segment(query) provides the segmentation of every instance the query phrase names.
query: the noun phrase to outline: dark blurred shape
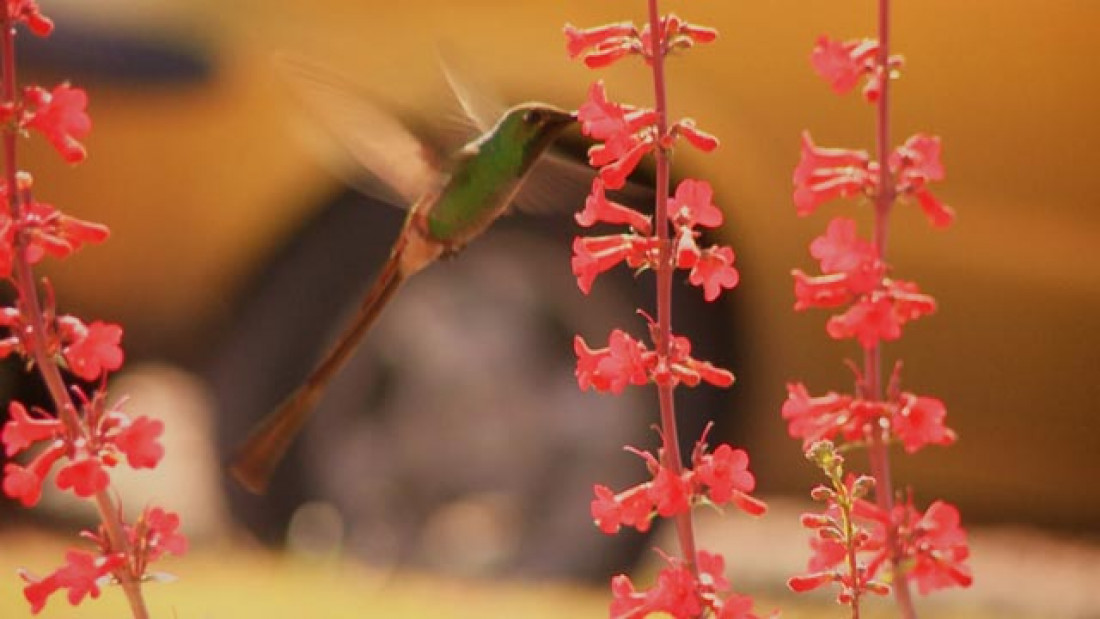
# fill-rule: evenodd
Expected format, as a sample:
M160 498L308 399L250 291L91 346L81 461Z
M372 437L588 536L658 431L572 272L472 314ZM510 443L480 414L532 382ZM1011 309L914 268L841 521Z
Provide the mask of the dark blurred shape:
M70 19L65 21L65 27L56 29L47 39L28 35L19 39L19 59L22 64L33 71L60 75L83 83L92 81L103 83L148 87L202 83L211 78L215 69L212 54L193 42L170 36L153 36L124 29L108 29Z

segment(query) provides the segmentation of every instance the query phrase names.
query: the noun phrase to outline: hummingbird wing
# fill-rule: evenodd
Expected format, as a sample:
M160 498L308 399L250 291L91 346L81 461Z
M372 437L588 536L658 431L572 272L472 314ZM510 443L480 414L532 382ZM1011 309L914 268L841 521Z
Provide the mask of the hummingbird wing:
M440 44L438 51L439 65L451 91L461 108L465 116L462 123L467 127L469 133L480 135L490 131L507 110L500 97L489 87L472 79L470 71L466 70L464 64L457 61L457 56L450 46Z
M351 171L346 163L338 166L337 175L370 194L378 195L378 187L364 184L357 173L363 168L394 193L406 207L436 186L442 177L440 156L415 136L394 116L369 103L369 98L361 95L349 80L319 64L294 56L279 54L274 59L275 66L291 87L293 92L327 134L326 144L339 147L341 157L345 162L350 158L359 170ZM331 162L334 156L323 157Z

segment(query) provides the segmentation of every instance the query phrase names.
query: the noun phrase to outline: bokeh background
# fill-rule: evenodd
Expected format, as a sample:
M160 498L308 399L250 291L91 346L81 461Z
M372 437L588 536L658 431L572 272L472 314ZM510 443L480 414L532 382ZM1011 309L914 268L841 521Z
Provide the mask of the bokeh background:
M111 242L47 269L65 309L125 324L129 371L115 392L133 392L132 411L169 417L167 462L124 494L180 506L204 570L235 565L241 583L298 581L313 568L280 568L258 545L289 546L329 570L336 555L364 562L365 582L339 572L377 595L380 573L408 570L480 579L467 587L443 581L492 606L582 599L559 616L603 612L601 592L572 589L646 553L653 540L609 542L590 530L586 511L591 482L637 479L640 467L617 446L644 443L653 417L646 394L617 402L574 394L569 366L571 333L598 338L613 324L627 324L650 283L622 277L586 301L571 287L568 270L569 217L515 218L405 292L328 399L266 500L247 497L227 483L220 467L230 446L304 374L386 251L402 215L347 192L340 173L302 134L312 119L294 104L269 61L274 51L302 54L349 76L377 101L425 122L455 113L437 65L441 45L508 102L537 99L575 108L594 75L564 56L561 24L591 25L641 15L641 3L544 2L160 0L41 1L59 28L45 44L20 36L26 76L72 80L91 93L88 163L69 169L43 147L31 146L25 159L43 198L113 229ZM1100 221L1094 171L1100 167L1099 74L1091 65L1100 6L1091 0L971 2L894 2L894 48L908 60L892 98L895 140L921 130L943 136L947 179L934 190L959 213L951 229L932 230L912 205L895 212L889 256L897 272L938 297L940 309L886 349L887 359L904 358L906 387L945 400L958 445L894 459L896 476L924 501L941 497L958 504L975 534L976 590L931 609L944 615L1088 617L1098 576L1100 402ZM787 380L804 380L813 392L846 388L851 378L841 361L859 351L823 335L824 314L794 314L789 269L812 266L806 247L840 205L799 220L789 198L803 128L822 145L872 148L872 110L856 96L837 97L811 72L807 55L817 35L845 38L874 34L874 4L865 0L775 0L755 3L665 3L685 18L719 28L722 38L669 63L671 106L724 140L716 154L677 153L676 173L709 179L728 218L722 236L735 245L743 282L724 305L681 304L675 321L693 330L710 357L728 362L739 378L731 395L696 395L682 413L714 417L724 437L749 449L761 494L776 501L776 529L731 515L702 528L731 549L736 581L768 587L780 607L792 603L776 584L802 563L796 503L817 478L778 418ZM222 616L203 579L183 560L179 616ZM601 73L615 98L646 103L650 89L640 68L624 65ZM0 554L14 566L32 562L15 551L54 543L8 527ZM485 585L503 575L575 583L542 596L523 585ZM305 592L286 598L272 615L310 606ZM77 507L55 500L59 520L81 516ZM31 393L35 386L8 378L12 394ZM436 613L413 606L393 616Z

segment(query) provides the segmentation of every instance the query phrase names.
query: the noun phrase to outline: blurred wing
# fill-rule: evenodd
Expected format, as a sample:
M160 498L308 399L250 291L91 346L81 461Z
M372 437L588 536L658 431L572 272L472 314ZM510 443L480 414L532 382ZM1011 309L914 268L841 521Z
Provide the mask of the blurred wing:
M471 73L464 65L457 60L458 56L450 47L440 44L438 52L440 67L450 88L466 117L465 122L466 126L472 129L471 133L481 134L490 131L508 109L486 84L476 82L470 77Z
M567 154L554 150L548 150L533 166L512 204L512 208L530 214L557 214L565 212L582 210L597 171L584 163L571 158ZM637 182L628 182L621 190L607 192L608 198L643 211L651 210L655 193L652 187Z
M315 63L296 57L280 54L273 59L277 69L291 86L294 93L325 131L329 142L339 146L343 153L397 194L406 206L412 203L439 182L441 175L438 164L438 157L393 116L370 104L347 79ZM376 188L362 187L358 179L352 178L353 184L372 194ZM347 170L336 170L338 176L348 179Z

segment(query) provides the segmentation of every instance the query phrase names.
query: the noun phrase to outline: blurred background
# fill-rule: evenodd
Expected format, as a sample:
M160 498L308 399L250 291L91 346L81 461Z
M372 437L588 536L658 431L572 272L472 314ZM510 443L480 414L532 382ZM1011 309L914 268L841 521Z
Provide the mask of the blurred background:
M233 570L244 584L286 577L280 609L264 617L311 608L301 564L264 563L263 545L314 561L355 560L367 580L340 571L344 593L382 591L388 575L415 572L466 584L492 609L505 600L549 612L544 600L583 600L556 616L603 613L603 583L611 571L652 560L654 539L601 536L589 523L591 483L624 487L645 473L621 444L649 446L656 416L650 392L614 398L577 393L572 373L572 334L601 342L612 325L642 333L632 308L649 308L650 277L608 276L587 299L578 293L568 267L574 226L570 216L510 217L452 261L434 266L405 288L328 395L264 498L243 494L222 472L229 451L309 370L388 252L404 213L352 192L316 148L300 138L311 119L291 99L269 61L276 50L303 55L351 77L369 96L423 128L456 110L437 65L440 44L510 103L534 99L576 108L595 74L566 59L560 27L641 17L642 3L536 2L164 0L40 1L59 27L48 41L19 36L23 76L49 84L67 78L90 92L89 161L70 169L40 143L28 146L23 164L35 174L38 197L112 228L111 242L46 268L65 312L122 323L128 362L112 392L131 394L130 412L166 417L166 459L157 471L127 478L122 497L180 509L200 558L176 564L192 600L171 602L182 616L222 615L210 592L222 578L199 575L194 565ZM920 504L941 497L958 505L974 537L975 590L928 603L937 616L1095 617L1100 495L1092 490L1100 468L1100 258L1100 220L1093 171L1100 167L1099 74L1083 65L1094 51L1100 5L1091 0L972 2L895 2L894 46L907 60L893 100L895 141L919 131L942 135L947 179L933 189L959 213L947 231L932 230L912 205L896 209L888 255L897 272L937 297L941 309L886 349L886 360L905 359L904 386L945 400L958 445L893 460L898 485L912 485ZM748 448L760 493L776 507L763 522L703 516L700 535L729 551L737 586L765 588L784 609L795 603L780 584L806 561L796 513L816 477L778 415L787 381L802 380L812 392L846 389L852 379L841 361L859 351L824 336L824 313L794 314L789 270L813 266L806 247L833 214L854 212L833 203L809 219L796 218L789 194L803 128L821 145L873 148L872 110L856 96L836 97L809 67L809 51L820 33L839 39L874 35L874 5L868 1L776 0L764 3L665 3L684 18L720 29L720 41L670 61L671 112L692 117L724 141L717 153L677 152L675 174L709 179L728 221L720 236L736 248L743 283L719 304L704 304L694 288L681 290L673 323L694 338L698 355L732 368L739 380L730 393L686 392L680 408L689 441L709 418L723 439ZM644 104L651 98L644 71L626 63L601 73L613 98ZM41 517L6 506L0 555L25 566L26 524ZM505 575L529 583L572 583L552 594L481 587ZM3 384L12 397L33 398L36 387L11 366ZM49 496L58 523L88 517L79 506ZM394 611L393 616L459 612L447 601L441 609ZM579 155L585 146L573 135L562 144Z

